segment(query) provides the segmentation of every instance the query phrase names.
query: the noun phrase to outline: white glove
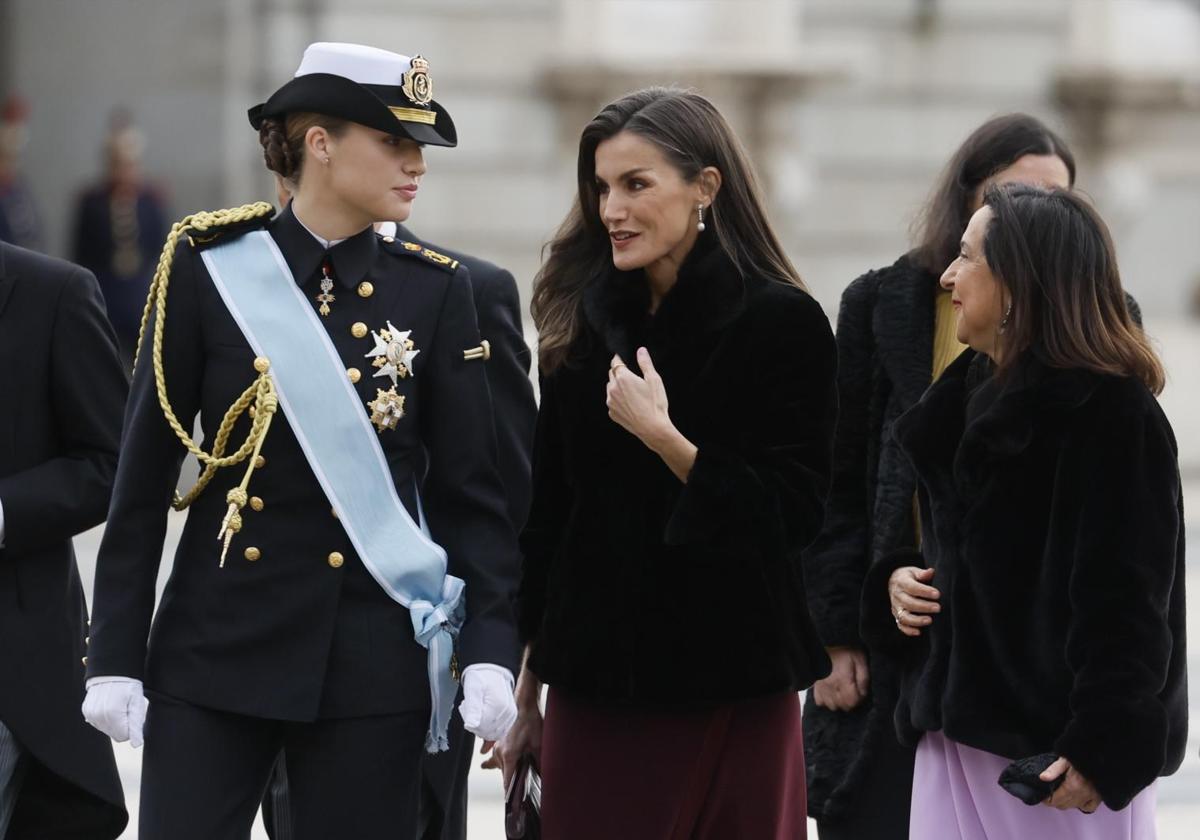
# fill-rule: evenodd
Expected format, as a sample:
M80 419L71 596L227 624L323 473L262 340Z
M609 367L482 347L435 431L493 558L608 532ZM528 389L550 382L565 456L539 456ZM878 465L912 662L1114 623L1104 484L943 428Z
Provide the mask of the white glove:
M88 723L117 742L129 741L135 749L143 745L143 729L149 704L144 695L142 681L133 678L114 676L102 676L88 679L86 683L87 692L82 707L83 716Z
M481 663L468 666L462 676L464 698L459 708L466 730L478 736L485 741L498 741L506 734L516 720L517 712L514 696L514 677L508 669L492 664Z

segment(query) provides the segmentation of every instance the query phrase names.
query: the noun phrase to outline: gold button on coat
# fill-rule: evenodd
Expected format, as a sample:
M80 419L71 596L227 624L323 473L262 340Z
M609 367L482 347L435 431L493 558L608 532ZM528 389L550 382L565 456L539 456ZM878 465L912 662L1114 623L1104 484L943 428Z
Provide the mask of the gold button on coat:
M270 363L268 357L260 356L255 358L253 365L255 370L260 373L266 373L270 367Z
M249 503L252 509L257 512L263 510L264 506L263 498L255 496L250 498Z
M353 337L363 339L367 334L369 330L366 324L362 322L357 322L352 325L351 330Z
M356 368L347 368L347 374L351 383L359 383L361 376L361 372Z
M264 467L266 463L265 457L261 455L258 455L255 460L254 465L256 469L260 469Z
M251 546L246 548L244 552L244 556L247 561L257 561L261 556L261 551L256 547Z
M339 552L336 551L329 554L327 560L329 567L336 569L342 567L344 560L343 555Z
M364 281L358 285L357 290L360 297L367 298L373 294L374 288L372 283Z

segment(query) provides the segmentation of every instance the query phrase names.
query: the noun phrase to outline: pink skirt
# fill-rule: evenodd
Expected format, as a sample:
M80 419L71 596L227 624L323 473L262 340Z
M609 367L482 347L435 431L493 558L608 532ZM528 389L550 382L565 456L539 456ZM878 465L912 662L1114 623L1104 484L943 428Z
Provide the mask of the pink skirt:
M793 840L806 837L806 795L799 697L791 692L690 712L637 711L595 704L553 688L549 691L541 752L543 829L546 840Z
M921 739L916 752L909 837L913 840L1135 840L1155 840L1156 791L1153 785L1139 793L1127 807L1116 813L1103 804L1093 815L1075 810L1063 811L1044 805L1027 806L998 785L998 777L1011 760L946 739L940 732L927 732Z

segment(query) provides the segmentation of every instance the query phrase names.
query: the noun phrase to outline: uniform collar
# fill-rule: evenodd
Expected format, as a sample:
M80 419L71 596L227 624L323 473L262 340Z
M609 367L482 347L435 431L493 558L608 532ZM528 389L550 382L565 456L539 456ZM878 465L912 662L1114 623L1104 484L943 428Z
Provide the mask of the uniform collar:
M336 281L345 288L352 289L363 280L377 256L376 236L372 228L368 227L358 234L335 243L328 249L296 218L290 203L270 224L270 231L280 248L297 283L302 286L317 272L323 258L328 254L332 262Z

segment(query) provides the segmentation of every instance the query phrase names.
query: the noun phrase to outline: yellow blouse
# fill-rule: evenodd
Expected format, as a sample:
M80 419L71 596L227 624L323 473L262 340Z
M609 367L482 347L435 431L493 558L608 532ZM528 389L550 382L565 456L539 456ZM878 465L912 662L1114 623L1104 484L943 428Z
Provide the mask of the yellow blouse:
M957 320L953 307L951 292L945 290L941 290L936 294L932 365L932 381L937 381L945 370L968 346L958 341L956 336Z
M943 289L936 294L935 303L935 318L933 339L932 372L931 381L936 382L945 370L968 346L957 340L957 319L953 306L951 293ZM914 516L914 530L917 546L921 545L921 526L918 502L918 496L914 494L913 512Z

